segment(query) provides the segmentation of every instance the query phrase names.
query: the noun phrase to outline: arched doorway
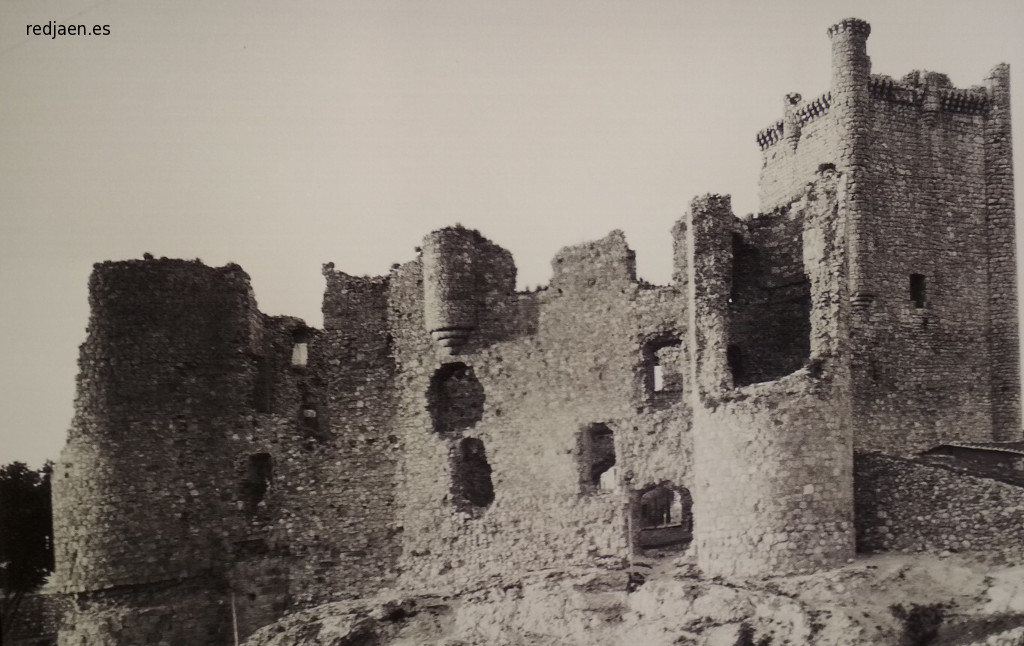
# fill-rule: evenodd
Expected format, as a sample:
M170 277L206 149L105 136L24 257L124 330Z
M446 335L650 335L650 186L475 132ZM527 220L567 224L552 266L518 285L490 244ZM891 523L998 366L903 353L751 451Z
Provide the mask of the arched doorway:
M631 498L630 512L634 552L649 549L669 549L681 551L689 547L693 534L692 498L688 489L666 482L634 492Z

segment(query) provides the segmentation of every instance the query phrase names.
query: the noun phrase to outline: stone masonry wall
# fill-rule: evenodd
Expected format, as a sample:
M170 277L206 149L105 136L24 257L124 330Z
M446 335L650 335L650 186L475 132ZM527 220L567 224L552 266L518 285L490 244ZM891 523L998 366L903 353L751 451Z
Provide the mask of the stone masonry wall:
M838 134L836 120L829 110L830 92L803 102L795 106L798 112L803 111L807 115L796 141L782 139L782 133L786 130L777 123L763 131L759 138L759 145L762 150L762 166L759 183L759 210L766 213L789 203L799 195L807 184L812 182L821 165L837 165ZM806 111L813 105L821 106L813 113Z
M857 546L859 551L955 551L1002 552L1019 559L1023 551L1019 539L1020 518L1024 510L1024 488L895 457L872 454L858 454L855 461Z
M992 439L991 374L987 337L989 322L989 247L986 233L984 115L944 110L926 111L929 95L943 91L934 76L926 76L916 91L925 94L919 105L878 97L872 103L869 157L873 160L863 179L870 186L866 227L871 252L861 258L863 272L871 278L873 298L855 335L855 415L858 419L858 448L893 452L920 450L948 441L983 441ZM911 274L924 276L924 306L911 299Z
M744 576L791 572L840 564L853 555L852 500L852 460L848 374L844 360L846 336L841 306L845 285L845 228L838 209L836 177L830 174L811 189L788 213L803 225L803 264L811 284L810 359L804 367L778 380L734 389L726 355L729 338L733 219L728 199L712 195L693 202L688 223L691 261L690 353L692 357L694 452L695 456L694 531L698 562L707 575Z
M678 292L671 287L645 288L634 280L631 252L618 232L602 240L562 251L555 259L555 278L548 290L517 296L516 312L504 319L506 327L479 336L473 351L450 357L434 344L421 323L423 288L419 261L406 264L392 275L391 298L399 399L396 427L405 448L399 500L403 525L402 585L429 590L471 587L490 577L516 578L523 572L576 562L626 558L630 555L628 511L631 490L666 481L689 486L690 459L687 410L681 396L669 406L650 406L645 390L642 347L649 338L682 335L676 315L680 307ZM436 430L428 413L427 396L433 376L455 362L470 369L482 392L482 410L454 431ZM458 464L457 448L466 437L482 441L493 487L493 501L483 507L461 504L452 480ZM610 487L598 490L581 481L581 435L594 424L603 424L613 431L616 461Z
M76 417L54 476L55 541L58 585L65 591L79 591L204 575L224 556L221 538L232 500L218 478L233 471L224 428L245 427L251 392L251 367L245 359L259 319L245 273L235 266L213 269L189 261L147 260L97 264L89 286L92 309L88 340L82 345Z
M69 612L64 616L57 642L59 646L93 646L97 644L167 644L171 645L216 644L233 644L231 628L231 597L213 581L197 579L181 583L158 584L110 593L75 599Z
M788 95L782 119L757 135L763 154L761 209L775 209L803 190L823 164L831 164L845 176L844 209L848 223L853 388L856 446L868 450L920 450L944 441L1016 440L1021 437L1015 259L1007 67L996 67L983 87L955 89L944 75L917 71L900 80L873 74L865 45L871 28L865 22L848 18L829 29L832 48L832 88L808 101ZM911 294L911 275L923 288L923 296Z
M988 334L990 363L992 375L993 436L1000 441L1022 440L1020 394L1019 347L1015 211L1011 122L1010 117L1010 77L1008 64L1000 64L992 70L988 79L988 111L985 124L985 163L989 282L989 304L990 324Z

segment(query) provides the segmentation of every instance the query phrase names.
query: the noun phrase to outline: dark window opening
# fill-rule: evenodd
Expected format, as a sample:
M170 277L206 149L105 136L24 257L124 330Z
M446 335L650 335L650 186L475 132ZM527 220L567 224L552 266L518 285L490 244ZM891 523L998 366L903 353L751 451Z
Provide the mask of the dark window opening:
M751 383L745 370L742 348L735 344L731 344L727 346L727 363L732 375L734 386L746 385Z
M662 484L635 494L631 509L634 531L634 544L636 548L643 549L663 548L686 549L692 540L693 532L692 499L687 489L666 484Z
M617 473L615 469L616 459L613 431L605 424L598 423L592 425L581 432L578 445L581 493L592 493L611 490L615 487Z
M298 412L298 421L299 429L312 438L321 440L327 438L326 430L327 426L323 414L315 396L306 383L301 383L300 387L301 401Z
M914 303L915 308L924 308L926 301L926 277L921 274L910 274L910 298Z
M681 344L679 338L672 336L648 341L642 348L644 390L648 405L656 407L667 406L681 399L683 384L680 361Z
M479 438L465 438L458 443L455 463L454 478L455 499L478 508L490 506L494 499L494 491L491 475L492 469L487 460L484 444Z
M472 368L460 363L450 363L440 367L431 380L427 395L427 405L435 432L444 434L458 432L472 428L482 419L485 397L483 386L478 381Z
M272 475L272 459L268 453L259 453L250 456L247 463L246 474L241 487L242 500L248 513L255 514L271 485Z
M800 369L809 360L811 348L811 284L804 270L803 243L799 221L771 217L751 223L744 235L733 234L732 243L733 256L731 292L729 310L728 336L734 347L727 350L727 361L736 387L779 379Z

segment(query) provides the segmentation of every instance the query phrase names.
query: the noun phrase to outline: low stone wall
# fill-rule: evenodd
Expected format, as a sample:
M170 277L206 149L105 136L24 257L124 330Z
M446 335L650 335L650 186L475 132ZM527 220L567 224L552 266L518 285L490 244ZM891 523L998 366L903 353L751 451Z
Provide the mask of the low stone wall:
M231 643L232 608L230 592L219 587L216 581L195 580L169 584L162 588L154 585L93 593L70 594L72 606L64 618L57 642L59 646L89 646L101 644L148 644L168 646L195 646L199 644L219 645Z
M909 460L874 454L857 454L855 461L855 520L858 552L907 550L926 551L974 551L1024 554L1019 535L1020 524L1024 516L1024 488L988 479L971 476Z
M8 643L12 646L51 646L56 644L59 626L63 616L68 611L69 602L63 595L55 594L39 593L28 595L23 599L4 643Z

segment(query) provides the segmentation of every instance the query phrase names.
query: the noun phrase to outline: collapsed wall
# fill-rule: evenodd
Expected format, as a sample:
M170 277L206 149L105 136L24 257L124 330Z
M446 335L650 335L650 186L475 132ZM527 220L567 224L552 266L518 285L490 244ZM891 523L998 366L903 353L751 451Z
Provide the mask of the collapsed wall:
M234 264L216 270L191 261L147 260L97 264L90 282L91 315L88 338L81 349L75 419L54 475L54 528L57 569L54 575L61 591L81 596L75 610L85 612L100 596L120 604L147 606L147 597L136 586L182 586L182 594L204 610L185 622L188 634L219 638L223 599L215 572L224 556L225 518L232 515L217 475L233 472L225 429L245 429L251 367L245 361L259 318L245 272ZM61 634L62 643L97 643L88 620L71 618L72 630ZM155 636L145 624L128 620L122 626L121 639L142 641Z
M666 482L682 487L689 484L688 416L679 374L680 304L676 287L647 287L636 281L634 256L619 231L595 242L562 250L553 261L554 277L547 289L530 293L512 293L515 269L506 251L465 232L447 230L427 236L421 258L391 273L391 318L399 395L395 425L403 444L403 481L397 498L403 523L402 586L417 590L467 589L493 577L515 579L523 572L569 564L624 559L631 553L630 505L634 492ZM473 311L478 322L456 353L437 341L431 310L445 310L440 294L458 294L457 312ZM471 241L465 253L478 269L474 276L446 272L444 291L428 282L438 275L427 269L438 238L447 235ZM651 377L660 352L665 361L657 391Z
M775 221L752 227L735 220L727 197L711 196L694 200L687 221L690 266L689 338L691 362L695 493L694 524L697 560L707 575L748 576L810 570L841 564L853 556L852 434L845 317L841 298L846 288L845 227L835 175L830 172L787 208L761 217ZM805 306L801 287L793 299L792 289L774 290L775 302L760 292L752 308L746 287L734 251L754 243L776 248L775 257L791 260L767 272L780 278L780 285L808 285L811 307ZM737 349L748 347L752 313L759 313L762 329L787 328L782 336L805 338L808 352L801 366L796 364L804 344L788 343L785 351L761 357L761 364L774 362L774 372L753 372ZM790 369L792 374L778 375L779 369Z

